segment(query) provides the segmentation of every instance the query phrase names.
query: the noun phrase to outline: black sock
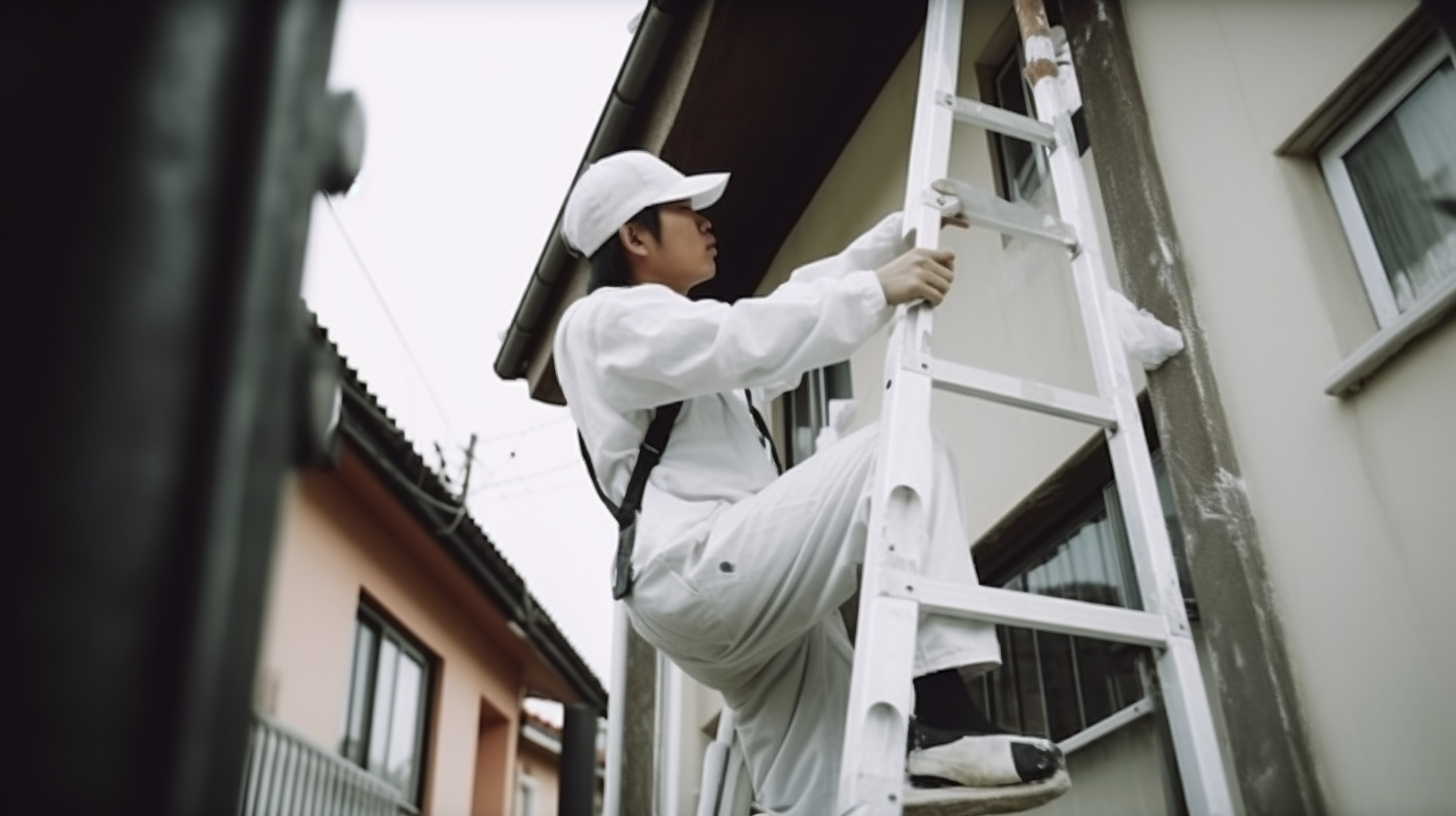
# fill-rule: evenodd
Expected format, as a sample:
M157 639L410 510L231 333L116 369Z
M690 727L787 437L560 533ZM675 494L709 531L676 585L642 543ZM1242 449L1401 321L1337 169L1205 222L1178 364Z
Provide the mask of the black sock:
M996 734L1007 733L989 720L975 703L956 669L946 669L914 679L915 698L915 719L921 723L939 729L948 729L973 734Z

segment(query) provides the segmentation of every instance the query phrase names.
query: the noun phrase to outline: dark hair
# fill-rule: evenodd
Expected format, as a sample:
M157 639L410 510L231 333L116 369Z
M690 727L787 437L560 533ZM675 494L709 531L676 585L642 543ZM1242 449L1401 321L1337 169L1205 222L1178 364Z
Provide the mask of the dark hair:
M590 269L588 288L589 293L603 287L620 287L632 285L630 268L618 232L614 231L608 239L589 259ZM657 205L652 205L640 211L625 222L638 224L655 238L660 238L661 223Z

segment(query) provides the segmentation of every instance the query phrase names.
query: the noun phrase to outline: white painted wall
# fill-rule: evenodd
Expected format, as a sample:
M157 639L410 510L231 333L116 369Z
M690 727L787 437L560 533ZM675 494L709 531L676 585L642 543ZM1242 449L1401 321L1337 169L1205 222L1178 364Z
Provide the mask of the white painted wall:
M1273 151L1417 5L1413 2L1279 2L1124 0L1131 41L1200 316L1250 495L1310 724L1321 781L1333 813L1413 814L1447 812L1456 796L1456 777L1444 767L1456 751L1456 642L1447 629L1456 616L1456 595L1448 590L1456 562L1456 327L1451 320L1403 352L1356 395L1339 400L1322 393L1320 381L1375 328L1317 167L1312 160L1276 156ZM1211 484L1199 503L1218 513L1218 489Z

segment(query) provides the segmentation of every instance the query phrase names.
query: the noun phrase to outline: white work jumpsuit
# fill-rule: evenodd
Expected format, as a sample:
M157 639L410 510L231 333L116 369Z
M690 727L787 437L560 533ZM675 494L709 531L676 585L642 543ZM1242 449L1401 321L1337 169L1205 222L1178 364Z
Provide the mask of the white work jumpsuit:
M837 609L856 591L856 565L862 563L876 448L874 427L852 434L778 477L760 441L743 389L752 389L755 407L795 386L804 372L844 360L893 316L874 270L904 251L898 215L891 215L836 256L802 267L770 295L728 303L690 300L659 284L600 289L570 306L559 324L554 345L556 372L607 496L619 503L655 407L680 400L685 403L644 493L633 560L635 583L625 602L635 630L693 678L721 692L734 711L757 799L770 813L817 816L833 811L851 672L852 648ZM954 462L937 442L929 549L921 558L926 573L945 580L976 581L961 516ZM933 617L923 620L917 643L915 676L960 665L987 671L1000 663L993 627Z

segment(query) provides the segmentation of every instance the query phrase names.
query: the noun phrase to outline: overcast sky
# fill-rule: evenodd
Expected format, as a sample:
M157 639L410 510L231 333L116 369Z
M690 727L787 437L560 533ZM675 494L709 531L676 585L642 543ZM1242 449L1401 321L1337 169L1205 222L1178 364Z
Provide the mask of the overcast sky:
M609 677L612 612L608 581L615 529L588 482L565 409L531 402L523 382L500 382L491 368L503 335L558 212L631 40L627 24L645 4L641 0L344 0L329 84L359 94L367 122L367 149L356 187L329 207L321 198L314 207L304 278L304 296L351 364L430 463L436 463L435 442L446 450L448 471L458 478L471 433L480 436L468 507L605 685ZM369 282L371 276L405 340L401 340ZM350 236L370 274L367 278L343 237Z

